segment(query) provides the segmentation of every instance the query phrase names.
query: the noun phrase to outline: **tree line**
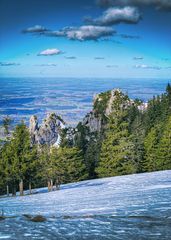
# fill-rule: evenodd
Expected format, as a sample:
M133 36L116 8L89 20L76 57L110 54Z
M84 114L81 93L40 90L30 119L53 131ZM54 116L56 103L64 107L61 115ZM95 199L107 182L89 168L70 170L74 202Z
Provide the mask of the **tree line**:
M1 147L0 154L0 184L1 194L6 192L8 197L11 192L14 197L19 189L20 195L24 195L24 189L29 189L30 194L32 192L32 188L45 186L47 184L49 191L52 191L54 187L58 190L60 185L60 183L64 183L82 180L86 178L86 174L85 165L83 161L82 151L75 147L70 148L68 147L62 147L58 149L54 147L50 148L49 146L41 146L31 145L29 130L23 121L17 125L13 133L11 138Z

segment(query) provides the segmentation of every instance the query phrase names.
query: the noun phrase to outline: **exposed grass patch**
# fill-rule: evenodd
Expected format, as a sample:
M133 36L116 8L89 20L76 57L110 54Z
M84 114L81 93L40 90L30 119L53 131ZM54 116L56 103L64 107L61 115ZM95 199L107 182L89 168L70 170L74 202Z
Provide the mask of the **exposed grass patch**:
M44 217L45 216L39 215L33 216L28 214L24 214L23 216L28 220L34 222L44 222L48 220Z

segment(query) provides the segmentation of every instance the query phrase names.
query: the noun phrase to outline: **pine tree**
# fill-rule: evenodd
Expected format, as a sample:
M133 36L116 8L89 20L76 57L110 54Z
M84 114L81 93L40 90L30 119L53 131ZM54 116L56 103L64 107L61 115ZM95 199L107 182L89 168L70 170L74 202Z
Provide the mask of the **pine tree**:
M171 86L168 82L168 84L166 88L166 92L169 102L169 106L171 106Z
M15 130L13 134L13 137L11 141L11 160L12 164L11 169L13 177L14 175L15 182L18 181L20 181L19 187L20 191L20 195L23 195L23 180L25 180L26 170L27 172L28 158L29 153L30 155L31 147L29 131L23 121L21 124L17 125Z
M77 181L79 181L84 179L87 177L85 164L84 164L83 160L83 156L81 151L77 148L75 147L69 148L63 147L65 148L57 148L59 149L54 148L52 149L51 154L51 161L53 164L53 177L58 177L62 183Z
M124 122L122 118L117 119L113 118L109 124L108 129L106 133L106 136L102 144L102 147L100 157L99 165L97 169L97 172L99 177L103 177L121 175L132 173L136 172L136 166L134 160L134 147L129 135L128 130L128 125L126 121L125 120ZM121 113L120 117L125 115ZM119 117L119 112L118 115Z
M11 166L12 166L11 157L12 152L11 150L11 146L9 142L7 143L3 146L3 148L1 152L1 165L2 171L3 171L1 176L3 176L3 182L6 186L6 191L8 197L9 195L9 193L10 189L9 191L10 186L14 179L14 175L13 177ZM4 189L4 186L3 187Z
M156 157L157 159L157 153L159 138L159 127L153 127L150 131L146 137L144 141L145 155L144 164L143 162L143 167L144 171L148 171L149 172L158 170L157 169L157 162Z
M41 180L40 181L39 185L47 183L48 187L48 191L51 191L52 187L51 185L53 176L53 168L52 164L50 160L50 147L48 145L44 145L40 147L38 156L39 155L38 159L39 163L39 166L37 170L37 178Z
M30 149L30 151L26 152L25 159L26 157L26 165L25 180L29 188L29 192L31 195L32 191L32 184L34 187L37 182L37 172L39 168L40 162L39 164L38 157L38 151L37 146L33 145Z
M171 169L171 115L168 120L164 129L164 131L158 146L157 153L157 160L158 170L164 170Z
M99 137L98 136L97 141L94 139L90 139L90 141L89 141L87 149L84 156L86 166L89 178L89 179L96 178L97 176L96 171L95 173L96 166L97 168L98 161L100 154L101 142Z
M144 160L144 143L145 131L142 124L142 114L138 114L135 119L131 127L131 137L134 147L134 154L137 171L137 172L141 172L143 171L142 164Z

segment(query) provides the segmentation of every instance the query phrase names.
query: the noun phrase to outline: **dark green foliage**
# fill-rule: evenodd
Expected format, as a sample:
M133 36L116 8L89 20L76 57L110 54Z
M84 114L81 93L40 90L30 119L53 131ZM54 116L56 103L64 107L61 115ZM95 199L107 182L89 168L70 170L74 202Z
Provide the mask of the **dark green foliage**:
M79 149L75 147L69 148L63 147L65 148L53 148L51 151L49 162L49 166L50 174L52 178L59 177L61 183L64 183L78 181L85 179L87 177L85 165L83 161L83 157L82 153Z
M126 174L133 173L137 171L135 162L134 151L134 146L128 131L128 123L123 119L126 118L126 111L119 111L121 110L115 108L115 114L110 116L110 119L103 142L101 150L99 165L97 169L98 176L101 177L113 176Z
M75 146L77 146L80 150L81 148L84 154L87 148L88 141L86 137L87 136L89 136L90 135L89 130L88 128L81 123L80 122L77 126L77 130L78 132L75 137Z
M18 190L18 183L22 180L24 183L24 188L28 190L28 186L38 187L43 186L49 181L55 182L57 179L64 183L68 182L79 181L87 178L88 176L86 169L86 166L84 162L82 151L75 147L69 147L51 148L45 145L41 147L33 146L31 145L29 131L25 124L22 122L21 124L17 125L12 137L2 148L0 152L0 188L1 186L0 193L5 193L7 186L9 187L10 192L15 192L15 190Z
M164 170L171 169L171 115L166 123L166 127L165 125L164 131L161 137L159 142L157 152L156 150L157 156L156 155L157 162L157 166L159 170Z
M14 131L12 138L5 144L1 150L0 163L2 169L3 175L3 182L4 186L2 186L2 189L6 189L5 188L7 184L9 186L11 190L17 187L18 183L21 179L25 181L25 182L34 180L34 174L36 171L37 156L35 147L31 147L29 131L25 124L22 122L21 124L17 125Z
M142 118L141 114L138 114L132 124L130 128L131 130L131 139L133 143L134 149L134 158L137 171L138 172L142 172L143 170L144 152L145 154L144 143L144 139L145 133L144 129L142 125Z
M143 167L144 171L149 171L149 172L158 170L157 166L157 162L156 160L157 156L158 140L159 142L158 135L158 129L153 127L149 132L146 137L144 141L145 153L145 157L144 155L145 161L144 159Z
M147 107L143 110L138 107L143 105L140 100L131 101L127 96L118 90L114 92L113 100L109 116L105 113L109 102L111 103L111 92L101 93L95 101L94 106L94 113L97 118L101 119L101 130L97 132L92 132L88 127L81 123L75 128L61 129L62 142L59 148L54 148L47 146L32 146L28 129L24 123L17 125L11 138L1 144L0 153L0 194L5 193L8 187L11 193L18 189L18 184L20 180L24 181L24 188L28 190L28 186L39 187L56 181L64 183L83 180L89 178L113 176L141 172L171 169L171 87L169 83L166 92L160 96L154 97L148 103ZM7 135L8 134L10 122L7 118L3 124Z
M92 138L89 142L87 146L87 148L84 156L85 160L86 167L88 174L88 178L90 179L95 178L97 177L96 168L97 167L100 154L101 145L101 141L100 136L96 139L98 140Z
M115 93L112 109L112 113L105 123L100 133L92 135L87 129L85 130L83 125L81 130L78 131L78 135L81 136L79 143L82 143L78 146L84 150L84 158L88 166L89 178L98 176L111 176L131 173L135 172L154 171L167 169L171 169L170 162L170 147L169 132L171 131L171 127L168 123L168 120L171 115L171 86L168 84L166 92L160 96L154 97L148 103L147 108L142 109L142 101L137 99L131 102L128 96L117 90ZM102 95L99 102L98 97L93 108L100 114L105 114L105 110L109 99L109 91L106 94ZM100 106L100 102L103 102L102 106ZM141 105L142 110L138 110ZM95 174L93 173L95 168Z

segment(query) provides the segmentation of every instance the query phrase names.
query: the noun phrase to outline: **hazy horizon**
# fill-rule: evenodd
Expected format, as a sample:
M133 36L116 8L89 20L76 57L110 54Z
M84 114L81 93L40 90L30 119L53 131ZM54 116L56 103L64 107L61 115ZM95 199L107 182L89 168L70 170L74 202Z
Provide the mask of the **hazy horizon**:
M0 77L0 93L1 97L0 102L0 113L1 111L0 122L8 114L17 124L22 119L26 120L27 125L31 115L37 115L40 123L49 112L54 112L62 116L67 123L73 125L77 124L92 108L93 100L94 95L115 88L119 88L124 92L128 94L130 98L139 98L146 102L155 95L158 95L164 92L168 82L171 82L170 79L131 79L97 78L4 78Z

